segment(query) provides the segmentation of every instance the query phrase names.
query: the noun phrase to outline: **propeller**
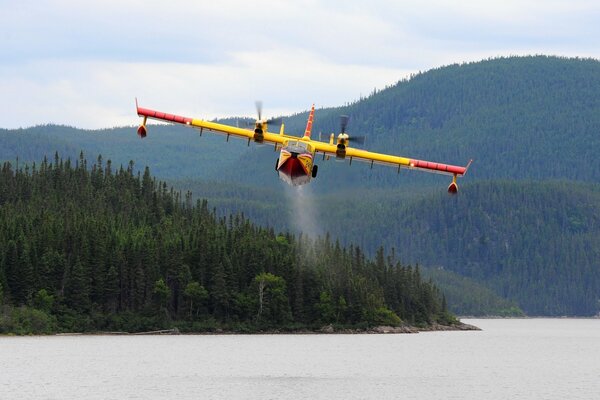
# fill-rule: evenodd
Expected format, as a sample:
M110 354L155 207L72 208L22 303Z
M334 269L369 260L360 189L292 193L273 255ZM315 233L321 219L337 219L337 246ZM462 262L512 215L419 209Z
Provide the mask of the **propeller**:
M346 128L349 120L349 116L347 115L341 115L340 118L340 126L341 134L345 134L346 132ZM347 140L350 142L354 142L360 144L360 145L364 145L365 141L365 136L349 136Z
M284 122L283 121L282 117L278 117L274 118L271 118L265 121L267 124L272 125L280 125ZM263 106L262 101L256 101L255 104L257 112L258 117L258 121L262 121L262 108Z
M349 116L347 115L341 115L340 118L341 133L344 134L346 129L347 124L349 119Z
M257 112L258 118L258 120L262 120L262 101L256 101L255 104Z
M348 141L358 143L356 144L364 145L366 138L367 137L360 135L362 136L350 136L348 139Z

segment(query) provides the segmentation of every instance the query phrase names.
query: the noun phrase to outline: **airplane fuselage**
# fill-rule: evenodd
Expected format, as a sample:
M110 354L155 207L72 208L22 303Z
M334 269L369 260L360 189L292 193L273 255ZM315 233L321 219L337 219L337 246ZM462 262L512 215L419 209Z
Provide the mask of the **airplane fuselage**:
M312 177L316 176L316 166L314 166L314 150L308 142L300 140L291 140L281 149L279 158L276 165L276 169L280 178L290 185L296 186L309 183Z

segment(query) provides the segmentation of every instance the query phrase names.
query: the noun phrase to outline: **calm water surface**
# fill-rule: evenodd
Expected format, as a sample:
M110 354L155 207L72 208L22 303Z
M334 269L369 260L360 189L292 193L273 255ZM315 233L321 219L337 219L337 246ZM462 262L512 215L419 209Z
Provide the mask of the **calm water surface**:
M402 398L415 399L600 399L600 320L570 319L532 319L528 320L464 320L483 328L482 332L437 332L408 335L297 335L141 336L0 337L0 399L360 399Z

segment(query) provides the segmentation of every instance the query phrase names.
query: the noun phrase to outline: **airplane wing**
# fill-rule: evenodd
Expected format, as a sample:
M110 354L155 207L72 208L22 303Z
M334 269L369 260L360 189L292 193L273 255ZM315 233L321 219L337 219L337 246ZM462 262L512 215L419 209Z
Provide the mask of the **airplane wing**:
M428 172L453 176L451 184L448 188L448 192L453 194L457 193L458 187L456 183L456 177L465 175L471 163L472 159L465 167L402 157L380 153L372 152L348 146L348 134L338 139L338 143L334 144L333 134L330 143L313 140L305 134L304 138L284 135L282 126L279 134L267 133L267 121L259 119L256 123L254 130L246 129L204 120L175 115L140 107L136 104L138 115L144 118L138 130L138 135L143 138L147 135L146 123L148 118L166 122L194 127L202 131L207 130L227 135L228 140L231 135L248 140L248 144L252 141L283 147L289 140L301 140L308 141L317 153L322 153L324 158L335 157L339 159L349 159L350 163L354 160L370 163L371 167L376 163L397 167L399 172L401 168L422 170Z
M364 150L345 146L343 158L350 160L350 164L354 160L370 163L371 165L376 164L381 164L393 166L398 168L415 169L435 173L453 176L463 176L467 171L472 161L472 159L465 167L439 163L379 153ZM325 156L341 158L337 145L316 141L312 141L311 143L317 151Z
M137 115L144 118L143 122L138 129L138 135L143 138L147 135L146 123L147 119L152 119L170 123L184 125L200 129L200 131L207 130L227 135L227 137L232 136L264 143L276 145L281 145L286 139L284 135L262 132L258 133L253 130L241 128L194 118L179 116L145 108L139 107L136 100Z

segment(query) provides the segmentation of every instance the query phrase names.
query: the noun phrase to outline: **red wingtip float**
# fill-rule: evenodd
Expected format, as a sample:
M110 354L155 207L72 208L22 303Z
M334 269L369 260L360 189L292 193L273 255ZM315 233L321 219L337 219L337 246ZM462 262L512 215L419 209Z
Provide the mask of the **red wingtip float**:
M137 133L140 138L145 138L147 135L147 130L145 124L141 125L140 125L137 130Z
M143 139L147 136L146 122L148 117L144 116L142 124L138 127L137 132L138 136ZM136 107L136 111L140 116L140 109L138 103L137 98L135 99Z
M138 116L143 117L143 121L136 131L141 138L147 137L147 130L146 123L148 118L195 127L199 129L201 134L204 129L227 135L227 140L231 136L246 139L249 145L251 141L274 145L280 152L275 168L281 179L293 186L307 184L313 178L317 177L318 166L314 164L317 154L321 152L323 161L333 158L337 160L349 160L349 165L355 160L369 163L372 169L374 163L395 166L399 173L402 168L413 169L452 176L452 181L448 188L449 195L458 193L457 177L465 175L470 165L472 160L464 167L408 158L392 155L372 152L356 148L350 146L351 141L364 144L364 137L350 137L346 131L348 116L341 116L341 132L336 138L332 132L328 143L311 139L311 134L314 116L314 104L310 110L305 131L302 137L286 135L282 122L279 133L268 132L268 124L279 124L272 120L262 119L260 103L257 102L258 118L254 125L254 130L240 128L228 125L175 115L139 107L136 98L136 109Z
M456 183L455 182L451 182L448 188L448 193L451 195L453 195L457 194L458 190L458 187Z
M466 167L457 167L461 169L456 173L453 175L453 179L449 186L448 187L448 192L450 195L454 195L458 193L457 177L459 175L464 176L469 168L473 160L471 159L467 165Z

